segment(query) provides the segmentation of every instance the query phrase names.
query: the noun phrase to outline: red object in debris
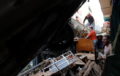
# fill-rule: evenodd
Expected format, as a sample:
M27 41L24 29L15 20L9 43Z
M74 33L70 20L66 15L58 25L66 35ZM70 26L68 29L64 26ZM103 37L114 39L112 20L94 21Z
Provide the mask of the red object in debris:
M70 58L73 58L73 56L70 56Z

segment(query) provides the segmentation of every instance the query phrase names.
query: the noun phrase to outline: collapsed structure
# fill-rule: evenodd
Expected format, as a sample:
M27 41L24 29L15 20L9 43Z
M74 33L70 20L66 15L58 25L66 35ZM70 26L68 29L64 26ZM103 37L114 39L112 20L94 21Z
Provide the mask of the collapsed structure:
M65 53L56 58L50 58L46 60L45 60L39 64L31 68L30 69L18 74L18 76L29 76L27 75L32 76L53 76L60 75L64 76L68 75L69 72L70 76L101 76L102 71L99 65L96 64L93 60L87 59L88 55L82 54L84 55L79 54L79 53L74 55L71 51L69 51Z

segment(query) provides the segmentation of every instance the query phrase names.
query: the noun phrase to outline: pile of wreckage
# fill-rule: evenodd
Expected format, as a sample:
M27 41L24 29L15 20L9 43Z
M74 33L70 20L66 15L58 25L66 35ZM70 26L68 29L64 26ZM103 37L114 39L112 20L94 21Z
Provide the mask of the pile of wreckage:
M86 55L88 54L82 54L78 53L74 55L71 51L69 51L65 53L56 58L50 58L46 60L45 60L39 64L26 71L19 74L18 76L101 76L102 71L99 65L97 65L93 59L88 56L91 54Z

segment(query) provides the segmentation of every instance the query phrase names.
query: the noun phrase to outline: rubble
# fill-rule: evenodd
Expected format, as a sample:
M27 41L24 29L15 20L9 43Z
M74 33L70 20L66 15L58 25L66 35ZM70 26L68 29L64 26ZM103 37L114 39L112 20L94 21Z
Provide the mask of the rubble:
M56 58L50 58L46 60L43 61L39 66L35 67L32 67L35 69L32 69L26 72L22 72L24 73L17 75L20 76L28 76L26 75L33 76L60 76L58 75L63 76L67 76L65 75L70 76L101 76L101 74L102 72L100 67L94 62L94 58L87 58L91 56L94 57L94 55L90 54L91 55L86 54L88 55L78 53L74 55L71 51L69 51L65 53Z
M94 61L88 61L81 71L79 72L79 76L101 76L102 71L100 67L99 68L99 64L98 66Z

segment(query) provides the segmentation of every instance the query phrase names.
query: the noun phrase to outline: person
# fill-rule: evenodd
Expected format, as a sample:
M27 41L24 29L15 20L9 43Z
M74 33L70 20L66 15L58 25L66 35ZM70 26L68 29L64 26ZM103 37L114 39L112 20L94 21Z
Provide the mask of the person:
M97 62L98 53L97 46L97 40L98 42L96 35L96 33L93 29L93 27L89 27L89 29L90 33L88 34L86 38L88 38L92 40L94 44L95 50L95 61Z
M95 24L93 16L90 15L92 14L87 14L87 15L84 20L83 23L84 24L87 18L88 22L86 25L86 27L90 27L89 26L93 27L94 31L95 29Z
M102 39L103 43L103 46L105 46L104 49L104 53L105 54L99 53L97 60L106 60L106 57L112 54L112 47L110 41L110 36L108 35L104 35Z
M76 20L79 21L78 18L78 16L76 16Z
M89 29L90 33L88 34L86 38L87 38L91 39L94 43L96 53L97 51L98 53L97 48L96 44L98 40L97 39L96 33L93 29L93 27L89 27Z

